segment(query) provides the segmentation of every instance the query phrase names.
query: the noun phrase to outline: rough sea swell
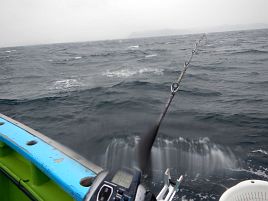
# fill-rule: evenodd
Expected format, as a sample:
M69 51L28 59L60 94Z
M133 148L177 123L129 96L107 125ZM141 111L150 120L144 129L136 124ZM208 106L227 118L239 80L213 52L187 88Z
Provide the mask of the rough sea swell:
M146 132L160 114L169 95L170 84L176 77L184 61L190 52L194 41L200 37L197 35L122 40L60 44L25 47L5 48L0 49L0 112L24 123L73 149L90 160L104 167L134 166L134 153L140 135ZM152 157L150 163L150 173L143 178L145 185L149 186L154 192L158 192L162 185L162 176L165 168L170 167L173 176L185 175L182 190L178 195L177 200L217 200L227 187L249 178L268 180L268 68L268 30L246 31L208 34L208 43L196 56L183 81L181 90L174 100L164 121L152 150Z

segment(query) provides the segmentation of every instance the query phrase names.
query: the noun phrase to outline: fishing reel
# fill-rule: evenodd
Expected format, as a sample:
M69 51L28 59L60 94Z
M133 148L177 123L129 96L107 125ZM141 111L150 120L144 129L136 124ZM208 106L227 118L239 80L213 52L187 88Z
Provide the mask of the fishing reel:
M174 195L178 192L180 184L183 178L182 176L174 182L171 180L170 173L169 169L166 170L164 177L164 185L157 197L152 193L144 188L143 184L140 184L141 178L141 170L124 168L116 171L104 171L98 174L84 200L85 201L172 201Z

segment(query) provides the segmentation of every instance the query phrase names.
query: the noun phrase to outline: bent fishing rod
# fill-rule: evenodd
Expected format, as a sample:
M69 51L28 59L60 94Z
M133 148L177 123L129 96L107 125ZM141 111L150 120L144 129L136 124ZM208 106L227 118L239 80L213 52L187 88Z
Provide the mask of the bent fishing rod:
M158 119L151 129L150 128L149 132L142 136L139 142L137 150L138 165L141 171L145 171L150 155L151 149L156 137L161 124L164 118L173 99L175 95L179 90L180 88L180 84L194 56L197 52L199 47L200 46L202 41L205 40L206 42L207 39L205 34L203 34L198 41L195 42L189 58L184 64L184 65L183 69L179 75L177 80L171 84L170 89L171 90L170 95L166 103L163 111L160 115Z
M190 57L187 62L184 63L184 67L179 76L177 80L171 84L171 93L163 111L155 125L152 128L146 135L142 136L138 146L138 156L139 168L125 168L117 169L105 170L99 173L95 179L84 199L84 201L172 201L175 195L179 190L180 183L182 182L183 176L182 176L174 182L171 178L169 169L166 170L164 177L164 185L162 189L156 197L153 193L145 189L141 182L142 171L145 172L146 165L150 155L150 151L158 132L160 126L176 93L179 91L180 84L185 73L202 40L206 37L203 35L200 40L196 42Z

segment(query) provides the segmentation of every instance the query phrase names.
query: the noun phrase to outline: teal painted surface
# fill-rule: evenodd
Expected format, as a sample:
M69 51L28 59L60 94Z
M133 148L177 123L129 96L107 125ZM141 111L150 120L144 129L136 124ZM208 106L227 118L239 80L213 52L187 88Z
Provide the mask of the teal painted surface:
M84 187L80 185L80 179L86 177L91 176L95 177L97 175L95 173L83 166L81 164L67 156L63 153L46 143L40 139L32 135L28 132L0 117L0 122L4 122L4 125L0 125L0 141L2 141L8 145L34 164L48 176L52 179L75 199L79 201L83 199L90 187ZM30 146L26 143L33 140L37 142L37 144Z

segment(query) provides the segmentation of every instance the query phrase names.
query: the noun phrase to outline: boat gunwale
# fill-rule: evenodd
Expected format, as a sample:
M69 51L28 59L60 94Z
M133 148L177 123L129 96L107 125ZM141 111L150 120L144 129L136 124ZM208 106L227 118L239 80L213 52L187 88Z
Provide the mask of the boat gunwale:
M19 122L9 117L4 115L5 114L0 113L0 118L2 118L17 126L36 137L40 139L46 143L50 145L67 156L81 164L83 166L89 169L96 174L97 174L104 170L103 169L95 164L89 161L83 157L76 153L72 150L61 144L55 141L41 133Z

